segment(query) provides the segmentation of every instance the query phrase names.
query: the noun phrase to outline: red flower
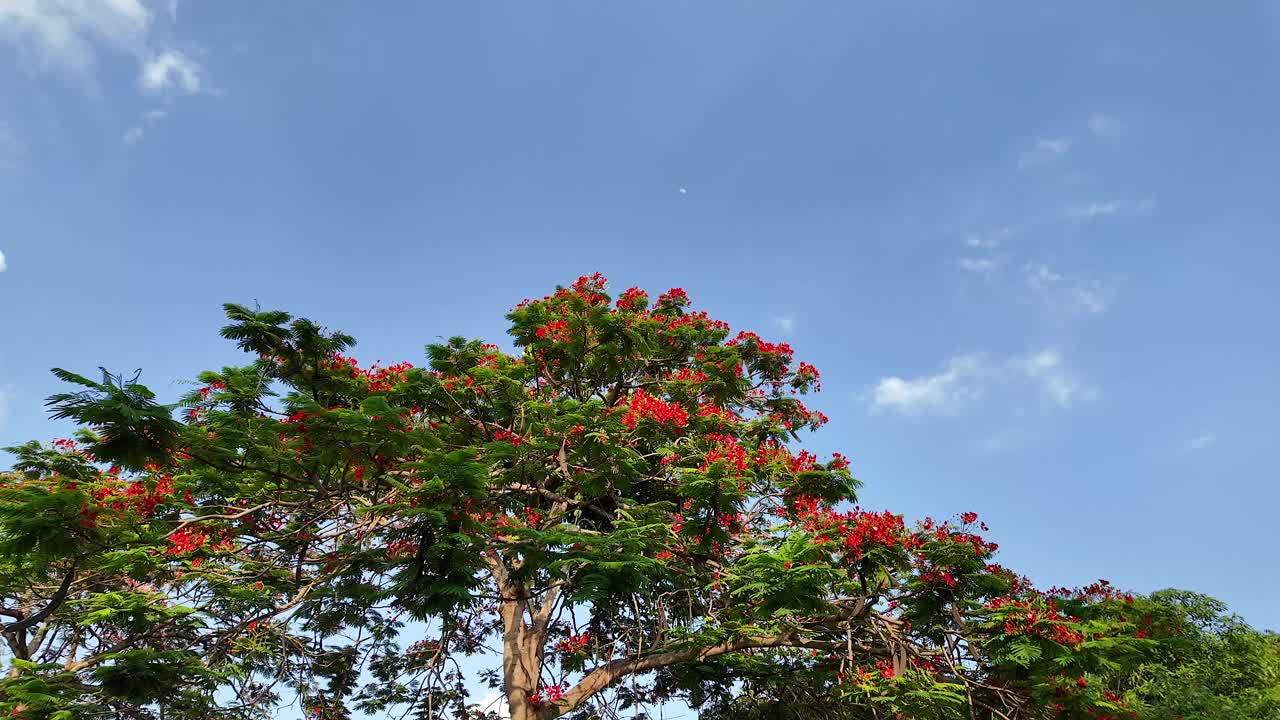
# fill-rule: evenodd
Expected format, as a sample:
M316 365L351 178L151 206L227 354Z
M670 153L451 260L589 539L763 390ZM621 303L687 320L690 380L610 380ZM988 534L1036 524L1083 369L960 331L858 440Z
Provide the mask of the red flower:
M633 287L623 292L616 302L618 309L625 310L641 309L648 301L648 297L647 293L639 288Z
M641 420L648 419L661 425L669 424L681 429L688 424L689 416L687 411L676 403L667 402L655 397L651 396L643 390L638 390L628 398L627 412L622 421L624 425L630 429L634 429Z
M674 305L678 307L683 307L688 305L690 301L686 292L681 288L672 288L658 297L657 305Z

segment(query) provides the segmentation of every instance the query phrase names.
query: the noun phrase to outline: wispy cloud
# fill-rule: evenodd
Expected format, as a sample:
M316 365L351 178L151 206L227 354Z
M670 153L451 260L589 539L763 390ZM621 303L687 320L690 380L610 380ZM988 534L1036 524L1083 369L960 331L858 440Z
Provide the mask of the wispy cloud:
M0 272L4 272L7 268L7 262L4 253L0 250Z
M1075 205L1069 207L1067 211L1068 217L1076 221L1086 221L1118 215L1122 211L1123 205L1118 202L1094 202L1094 203Z
M907 415L954 412L981 397L985 390L985 383L983 379L987 372L984 358L979 353L952 357L941 372L931 375L909 379L896 376L883 377L874 388L871 401L871 411L876 412L884 411Z
M26 149L25 145L14 133L7 123L0 121L0 175L20 175L24 169Z
M987 281L991 281L1007 262L1007 256L989 256L987 257L965 257L957 260L957 266L966 272L976 275Z
M771 317L772 324L777 328L779 332L785 335L792 333L795 327L795 315L775 315Z
M1191 439L1187 444L1187 450L1196 451L1206 450L1216 444L1217 439L1215 433L1208 431L1203 431Z
M1115 287L1089 277L1065 277L1045 263L1026 263L1022 269L1023 279L1029 289L1037 295L1051 310L1082 312L1086 314L1098 314L1106 311L1115 299Z
M965 236L964 242L967 247L978 249L993 249L999 247L1002 243L1018 234L1021 229L1018 225L1008 225L996 229L980 233L971 233Z
M1029 167L1048 163L1058 159L1065 155L1072 148L1072 142L1069 138L1060 137L1056 138L1038 138L1032 147L1021 152L1018 159L1018 168L1021 170Z
M135 54L144 47L152 22L152 13L138 0L1 0L0 5L0 36L14 43L25 66L36 71L56 69L87 76L96 65L98 49L104 46L114 51Z
M9 42L16 47L22 66L31 73L60 72L92 84L99 55L123 56L137 62L138 88L149 95L211 93L203 68L187 53L172 47L166 27L177 20L177 2L171 2L162 9L159 2L145 4L139 0L0 0L0 42ZM144 137L149 122L144 120L124 131L125 144L136 144ZM4 139L0 134L0 171L5 170L6 158Z
M892 376L882 378L871 392L869 410L874 413L884 412L910 416L952 414L977 403L988 396L1022 388L1030 388L1051 408L1066 409L1098 398L1098 391L1087 385L1066 367L1061 355L1056 349L1047 348L1026 355L1000 359L978 353L958 355L952 358L935 374L912 378Z
M148 92L155 93L171 90L179 90L187 94L199 93L202 88L201 71L199 65L185 54L175 50L168 50L148 58L143 64L139 80L141 87Z
M1052 404L1064 409L1069 408L1081 402L1094 401L1098 395L1097 390L1087 386L1070 372L1066 368L1058 351L1054 349L1047 349L1014 361L1013 368L1026 376Z
M167 111L162 109L155 109L145 112L139 122L129 128L124 134L122 139L125 144L132 146L142 141L148 129L168 116Z
M1100 113L1093 113L1088 118L1088 126L1091 132L1098 136L1107 137L1113 137L1123 132L1128 126L1117 116Z
M1069 220L1079 223L1114 217L1139 215L1151 212L1156 206L1156 200L1153 195L1149 195L1136 202L1125 202L1117 200L1074 204L1066 207L1066 216Z

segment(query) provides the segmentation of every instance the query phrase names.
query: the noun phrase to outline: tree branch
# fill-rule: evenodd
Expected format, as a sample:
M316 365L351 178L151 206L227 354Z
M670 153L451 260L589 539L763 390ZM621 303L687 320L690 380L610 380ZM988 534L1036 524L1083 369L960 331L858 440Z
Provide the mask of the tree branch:
M41 610L23 619L3 627L3 632L19 632L36 625L53 613L63 603L67 596L77 571L77 562L74 560L59 588L50 599L48 604Z
M553 718L573 710L592 696L624 677L696 660L701 660L747 649L788 647L826 650L834 652L846 649L846 640L825 640L802 638L792 632L774 635L750 636L727 641L707 647L693 647L650 655L645 657L612 661L587 674L578 684L565 693L560 703L550 708L544 717ZM871 649L864 646L860 650Z

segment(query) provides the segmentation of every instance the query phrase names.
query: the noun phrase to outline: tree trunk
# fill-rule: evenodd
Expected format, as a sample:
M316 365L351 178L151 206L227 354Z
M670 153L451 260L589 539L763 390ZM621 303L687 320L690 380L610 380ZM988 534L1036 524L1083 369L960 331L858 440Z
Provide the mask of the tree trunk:
M504 689L512 720L536 720L540 714L530 701L539 688L541 669L541 643L537 634L527 627L523 616L524 602L503 599L501 612L504 623L503 648L503 667Z

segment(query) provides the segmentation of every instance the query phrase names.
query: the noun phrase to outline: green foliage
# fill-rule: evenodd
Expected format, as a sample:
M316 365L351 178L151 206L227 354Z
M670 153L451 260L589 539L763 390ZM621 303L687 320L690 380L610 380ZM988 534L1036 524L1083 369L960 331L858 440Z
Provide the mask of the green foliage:
M47 400L53 419L71 419L91 429L96 440L89 446L89 452L100 461L117 464L130 469L139 470L148 463L162 460L168 450L174 447L179 433L178 426L171 417L172 407L155 403L155 394L138 382L141 370L128 379L101 368L102 382L95 382L75 373L56 368L52 372L62 381L88 388L80 392L55 394Z
M1151 595L1153 602L1171 609L1179 617L1182 634L1174 641L1163 643L1154 658L1120 680L1120 686L1146 708L1143 716L1161 720L1223 720L1238 718L1257 720L1280 720L1280 636L1256 631L1237 617L1229 614L1222 602L1188 591L1166 590Z
M508 314L516 354L464 337L427 346L427 367L364 365L346 355L355 339L293 315L228 304L222 335L250 355L243 365L207 371L175 405L163 405L137 380L105 372L100 383L60 369L56 375L79 389L49 398L53 415L81 425L74 438L11 447L17 462L0 479L0 614L10 674L0 682L0 712L27 718L116 717L175 720L269 717L292 702L313 718L350 718L354 712L422 718L464 717L470 710L461 659L498 653L481 676L504 690L517 719L600 716L680 697L709 717L1094 718L1144 712L1227 718L1214 707L1266 717L1275 704L1276 642L1222 619L1220 607L1182 595L1131 596L1101 584L1071 592L1042 592L998 565L975 514L909 525L901 515L855 508L858 485L842 455L823 461L798 446L800 434L827 422L801 399L818 388L818 370L794 361L792 349L698 313L678 288L653 299L635 287L611 299L600 276L588 276Z

